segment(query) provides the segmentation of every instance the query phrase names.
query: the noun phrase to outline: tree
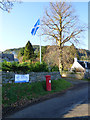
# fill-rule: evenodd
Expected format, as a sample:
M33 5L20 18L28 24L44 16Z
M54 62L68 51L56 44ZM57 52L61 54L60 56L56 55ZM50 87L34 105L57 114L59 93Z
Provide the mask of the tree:
M62 62L63 66L63 70L69 70L70 69L72 64L73 64L75 56L79 59L78 53L76 48L73 43L71 46L64 46L62 50L63 51L62 56L63 61ZM49 66L55 66L55 65L59 66L59 46L53 45L55 46L48 46L45 54L43 58L43 59L48 65Z
M18 0L1 0L0 3L0 8L4 11L10 12L10 11L14 5L14 3ZM20 3L21 3L21 0L17 1Z
M22 47L24 48L21 48L18 54L18 58L24 55L24 49L26 48Z
M24 52L24 60L28 60L32 58L33 58L34 54L34 51L31 43L29 42L31 41L28 41L25 47Z
M49 7L50 5L49 9L46 9L44 16L42 20L42 25L41 23L42 29L42 35L46 35L48 39L53 40L54 40L59 47L59 70L61 73L63 68L62 61L63 61L62 56L64 44L67 42L73 43L74 42L78 43L79 42L80 34L81 33L84 31L85 31L85 26L80 24L78 19L77 16L76 16L71 4L68 2L69 3L63 2L59 1L61 2L50 2Z
M79 56L76 48L73 43L71 46L64 46L63 49L63 55L62 56L63 60L63 64L64 70L66 70L70 69L72 64L73 64L74 60L74 59L76 56L78 60L79 58Z
M10 12L11 8L12 10L14 0L13 2L9 0L3 0L1 1L0 2L0 8L4 11Z
M43 57L46 52L47 46L42 46L41 52L41 56L43 60ZM39 49L38 56L40 59L40 51Z

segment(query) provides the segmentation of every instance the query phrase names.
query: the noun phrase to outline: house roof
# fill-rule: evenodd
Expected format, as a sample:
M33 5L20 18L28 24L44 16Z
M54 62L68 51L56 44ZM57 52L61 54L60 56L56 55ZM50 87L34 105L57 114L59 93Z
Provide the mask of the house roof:
M10 61L14 61L14 55L12 54L6 54L2 53L1 55L0 53L0 58L3 59Z
M81 66L86 69L90 69L90 62L86 62L86 61L80 61L78 60L77 62L80 64ZM85 66L85 64L88 64ZM88 66L86 67L86 66Z

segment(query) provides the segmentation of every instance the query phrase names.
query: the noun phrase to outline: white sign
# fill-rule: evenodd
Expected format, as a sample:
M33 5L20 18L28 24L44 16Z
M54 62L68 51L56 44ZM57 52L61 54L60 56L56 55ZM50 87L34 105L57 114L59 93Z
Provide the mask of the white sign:
M29 82L29 74L21 75L19 74L15 74L15 83L28 82Z
M49 83L51 83L51 80L49 80Z

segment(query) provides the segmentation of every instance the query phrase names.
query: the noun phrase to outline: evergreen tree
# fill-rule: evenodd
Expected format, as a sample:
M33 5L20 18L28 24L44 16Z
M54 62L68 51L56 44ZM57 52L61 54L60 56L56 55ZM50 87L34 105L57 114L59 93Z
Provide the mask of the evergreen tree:
M24 50L25 48L24 47L20 49L17 57L18 57L18 59L24 55Z
M28 60L32 58L33 58L34 54L34 52L32 44L31 45L30 41L28 41L25 47L24 51L24 55L23 60L26 61L24 60Z

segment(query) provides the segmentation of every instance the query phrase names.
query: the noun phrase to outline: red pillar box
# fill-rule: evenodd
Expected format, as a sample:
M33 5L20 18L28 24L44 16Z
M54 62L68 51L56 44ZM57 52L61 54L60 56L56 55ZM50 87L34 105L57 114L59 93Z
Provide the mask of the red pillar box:
M46 77L46 89L47 91L51 91L51 76L49 75L44 76Z

